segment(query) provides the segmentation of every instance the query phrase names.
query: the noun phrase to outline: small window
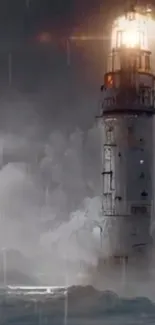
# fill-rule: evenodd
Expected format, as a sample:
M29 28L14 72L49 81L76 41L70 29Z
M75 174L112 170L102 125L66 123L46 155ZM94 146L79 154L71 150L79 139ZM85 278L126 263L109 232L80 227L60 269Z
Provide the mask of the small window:
M142 59L141 54L138 58L138 69L142 69Z
M147 56L145 56L145 70L148 70L146 71L150 70L150 58L147 54Z
M133 126L129 126L128 129L128 133L131 134L133 133Z
M146 178L145 177L145 176L144 172L141 172L140 177L142 179Z
M144 206L132 206L131 209L131 213L136 214L146 214L147 212L147 208Z

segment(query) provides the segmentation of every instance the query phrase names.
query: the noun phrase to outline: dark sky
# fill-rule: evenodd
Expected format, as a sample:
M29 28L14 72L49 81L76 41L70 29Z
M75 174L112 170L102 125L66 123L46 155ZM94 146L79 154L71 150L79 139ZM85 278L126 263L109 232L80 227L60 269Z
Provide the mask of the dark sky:
M88 23L88 18L97 14L101 11L105 18L107 16L107 12L113 10L113 5L112 1L108 4L100 0L81 1L73 0L29 0L29 7L25 6L28 1L24 0L0 0L0 25L3 31L10 33L14 31L16 35L22 31L26 33L28 30L32 30L41 26L46 26L46 25L60 29L76 26L77 23ZM118 1L115 1L115 9L116 9ZM106 8L106 15L104 13Z
M105 23L105 17L107 17L107 12L112 11L109 5L105 5L99 0L86 2L71 0L30 0L28 7L25 0L0 0L0 93L3 94L14 90L25 96L33 95L38 107L41 122L48 120L49 126L54 121L55 125L61 125L63 119L63 125L70 123L70 119L74 113L74 124L81 126L89 121L93 121L98 93L97 92L101 80L102 83L102 71L104 64L104 46L99 42L84 42L72 43L70 47L71 59L70 67L67 66L66 45L66 40L70 35L83 33L88 34L96 34L103 30ZM37 37L44 31L50 32L52 39L51 44L40 44ZM9 77L8 68L8 53L12 52L12 81L11 86L8 90L8 81Z

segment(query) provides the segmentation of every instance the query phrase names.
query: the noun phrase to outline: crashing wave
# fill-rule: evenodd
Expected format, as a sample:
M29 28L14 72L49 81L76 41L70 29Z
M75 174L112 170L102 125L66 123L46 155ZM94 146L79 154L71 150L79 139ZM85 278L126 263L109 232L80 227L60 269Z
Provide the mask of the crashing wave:
M5 305L3 296L0 299L1 312L3 309L3 317L5 314L5 324L12 323L17 325L22 324L38 324L38 319L40 319L40 324L51 324L51 320L54 325L63 324L74 324L79 325L87 323L92 325L101 324L115 325L134 324L134 325L139 324L155 324L155 305L151 300L144 298L125 299L121 298L115 293L111 291L99 291L90 286L73 286L68 288L67 293L65 290L60 294L38 297L32 296L20 298L18 297L9 297L5 296ZM9 307L9 312L7 311Z

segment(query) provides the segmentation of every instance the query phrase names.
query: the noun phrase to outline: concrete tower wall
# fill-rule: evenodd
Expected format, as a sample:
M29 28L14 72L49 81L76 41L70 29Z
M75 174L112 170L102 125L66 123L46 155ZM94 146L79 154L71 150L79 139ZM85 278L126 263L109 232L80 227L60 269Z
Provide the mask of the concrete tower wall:
M152 147L152 123L153 121L151 117L123 116L116 117L118 118L110 117L105 118L103 130L103 184L103 216L111 218L110 219L111 224L116 224L112 231L112 237L115 238L113 250L116 255L123 254L127 251L131 254L134 248L135 250L148 244L150 240L149 230L150 224L150 218L152 206L152 170L153 166Z

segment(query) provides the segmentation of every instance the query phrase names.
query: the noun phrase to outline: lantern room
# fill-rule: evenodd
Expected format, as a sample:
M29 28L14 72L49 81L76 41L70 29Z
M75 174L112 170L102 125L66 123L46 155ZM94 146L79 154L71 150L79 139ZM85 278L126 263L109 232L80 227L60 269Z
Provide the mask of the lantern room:
M122 47L131 48L138 48L142 50L148 50L148 30L147 26L148 18L136 12L130 12L123 16L124 17L119 17L114 23L112 30L111 48L114 49L118 49Z
M109 57L108 56L107 72L116 72L121 70L126 71L131 70L135 70L141 72L151 73L150 54L148 42L148 32L151 19L147 14L143 15L133 10L131 13L130 11L123 16L116 19L114 23L112 28L111 41L111 49Z

